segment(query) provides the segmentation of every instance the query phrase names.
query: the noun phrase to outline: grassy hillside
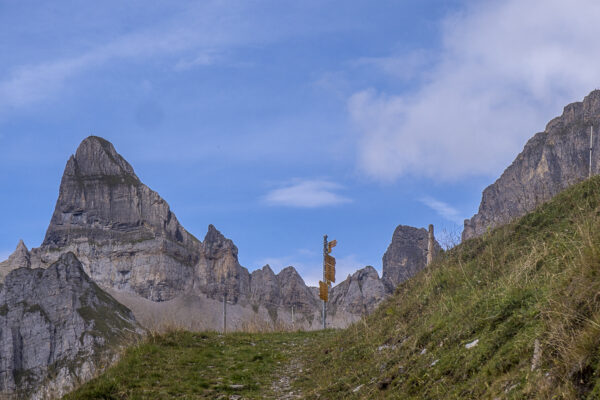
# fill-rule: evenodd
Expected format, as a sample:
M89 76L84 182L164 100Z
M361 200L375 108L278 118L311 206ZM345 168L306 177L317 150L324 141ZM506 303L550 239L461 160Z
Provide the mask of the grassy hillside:
M213 332L195 333L181 332L150 336L146 341L128 349L119 364L64 398L73 400L96 399L191 399L242 398L246 399L277 398L294 391L286 376L300 372L293 370L301 367L291 362L296 355L304 353L313 341L327 338L337 333L332 331L306 333L302 332L270 333L253 334L247 333L235 333L224 335Z
M331 340L321 343L315 359L309 362L316 367L297 384L305 389L306 398L350 398L455 399L600 398L599 362L600 356L600 176L571 188L517 222L493 231L480 238L468 241L441 256L431 267L397 289L396 294L364 321L351 327Z
M442 255L427 269L405 284L371 316L345 330L310 333L238 334L229 335L177 333L153 338L129 351L117 366L70 397L74 399L201 398L294 398L289 393L308 399L396 398L403 399L455 399L600 398L600 176L570 188L531 214L514 223L467 242ZM230 385L243 384L238 390Z

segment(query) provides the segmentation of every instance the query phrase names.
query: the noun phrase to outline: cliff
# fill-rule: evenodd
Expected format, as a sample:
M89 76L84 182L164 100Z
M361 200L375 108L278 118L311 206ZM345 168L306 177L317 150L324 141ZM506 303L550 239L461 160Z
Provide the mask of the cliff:
M102 291L84 272L81 264L72 253L66 253L47 269L17 268L8 274L0 290L0 396L20 398L51 398L60 397L78 384L92 378L101 366L110 364L118 356L119 346L141 333L131 311Z
M562 115L550 121L543 132L536 133L526 144L523 150L497 180L483 191L482 198L478 213L464 223L463 240L482 235L489 229L502 225L533 210L539 205L549 200L559 192L589 176L589 165L590 127L594 125L593 152L591 160L592 175L598 174L600 166L599 136L600 118L600 90L595 90L585 97L583 101L570 104L565 107Z

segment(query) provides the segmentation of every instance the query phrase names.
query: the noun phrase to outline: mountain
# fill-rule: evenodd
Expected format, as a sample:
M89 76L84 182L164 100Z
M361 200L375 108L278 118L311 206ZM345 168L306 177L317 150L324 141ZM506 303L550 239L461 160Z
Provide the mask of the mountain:
M115 150L112 144L102 138L91 136L84 140L67 162L61 182L55 209L41 247L32 251L31 261L33 266L46 266L55 261L61 254L71 251L81 260L88 275L101 286L135 293L143 297L158 301L171 299L191 285L194 269L201 252L201 243L182 227L166 202L156 193L140 182L133 169Z
M344 281L337 285L331 290L330 299L331 304L328 310L329 313L344 315L350 320L357 320L370 313L384 300L389 293L386 289L383 280L380 279L376 270L372 266L368 266L348 276Z
M47 268L65 254L71 252L81 261L85 273L98 285L132 310L140 322L148 327L175 326L190 329L222 329L222 301L228 299L228 329L242 329L250 323L254 325L291 324L300 329L318 329L321 325L322 303L315 288L309 288L291 265L275 275L269 266L250 274L238 261L238 248L213 225L209 225L203 241L199 240L184 228L163 198L140 181L133 168L115 149L111 143L97 136L90 136L84 140L66 163L54 211L42 245L29 251L21 241L14 254L0 265L0 280L11 270L18 267ZM427 254L427 234L425 230L402 226L397 228L384 259L383 284L374 269L368 268L350 276L333 289L328 312L328 325L334 327L343 327L370 311L398 284L425 266Z
M600 261L600 175L566 189L525 216L446 251L423 272L400 284L393 295L360 323L327 337L317 336L288 364L308 366L291 387L306 398L356 399L598 399L600 394L600 363L598 357L600 342Z
M106 366L118 358L120 347L141 334L132 312L101 290L86 274L74 254L67 253L60 256L58 260L46 269L34 269L23 267L12 270L5 278L0 290L0 397L30 398L52 398L59 397L81 383L90 379Z
M382 260L383 268L382 279L388 292L392 292L396 286L410 278L426 266L429 250L429 232L423 228L419 228L403 225L399 225L393 233L392 240L385 253ZM432 258L442 250L439 244L433 237L433 227L430 226L432 238Z
M531 211L566 188L588 177L590 161L589 149L590 143L590 127L594 125L593 148L591 163L591 173L595 176L600 170L599 129L600 125L600 90L594 90L583 101L570 104L565 107L562 115L550 121L543 132L537 133L528 141L523 150L497 181L484 190L478 213L469 220L465 220L462 240L482 235L489 229L505 224Z
M0 283L12 270L23 267L28 268L31 266L30 260L30 254L23 240L20 240L15 251L10 255L8 259L0 263Z

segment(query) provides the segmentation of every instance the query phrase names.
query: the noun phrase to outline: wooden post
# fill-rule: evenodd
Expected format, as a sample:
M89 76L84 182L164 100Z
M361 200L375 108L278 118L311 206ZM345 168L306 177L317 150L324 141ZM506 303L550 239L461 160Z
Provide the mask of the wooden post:
M325 269L326 257L328 249L328 246L327 235L324 235L323 259L323 282L327 282L326 277ZM326 329L326 302L327 301L323 300L322 313L323 329Z
M588 178L591 178L592 174L592 159L593 139L593 123L590 127L590 137L589 156L589 174Z
M224 335L226 332L226 328L227 312L226 306L227 302L227 293L225 292L223 296L223 331Z
M434 229L433 224L430 224L428 228L428 248L426 261L426 265L428 265L433 261L434 251Z

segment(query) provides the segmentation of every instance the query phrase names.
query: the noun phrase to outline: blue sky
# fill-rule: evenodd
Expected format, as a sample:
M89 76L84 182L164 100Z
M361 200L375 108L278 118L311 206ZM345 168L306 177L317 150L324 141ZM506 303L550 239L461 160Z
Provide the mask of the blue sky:
M0 1L0 203L4 212L0 237L0 259L5 259L22 237L30 248L40 245L53 210L64 165L82 139L91 134L106 137L133 166L142 181L162 195L188 230L201 239L211 223L237 244L241 264L252 270L269 263L276 271L293 264L312 285L319 279L322 234L337 239L338 278L369 264L381 271L381 258L398 223L422 227L430 223L456 237L462 231L461 220L476 213L483 188L494 181L534 133L540 130L570 102L580 100L600 83L600 53L598 49L600 6L593 1L518 0L496 1L235 1L172 2L142 1L88 3L76 2Z

